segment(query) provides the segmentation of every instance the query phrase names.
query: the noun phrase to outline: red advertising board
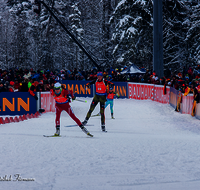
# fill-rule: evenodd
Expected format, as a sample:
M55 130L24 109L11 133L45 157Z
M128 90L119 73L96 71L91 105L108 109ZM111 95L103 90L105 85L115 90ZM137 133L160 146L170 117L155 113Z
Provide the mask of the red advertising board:
M162 103L169 103L169 99L170 89L168 86L166 89L166 94L163 94L163 86L159 85L149 84L131 83L129 83L128 82L129 98L134 99L143 100L150 99L154 101L156 101Z
M55 112L55 101L53 97L50 93L51 92L41 92L41 107L43 110L44 108L46 112Z
M169 102L170 89L168 86L166 89L166 94L163 93L164 87L159 85L155 85L154 90L154 101L160 102L161 103L168 104Z
M128 92L129 98L133 99L144 100L149 99L153 100L154 96L154 85L150 84L146 84L134 83L128 83Z

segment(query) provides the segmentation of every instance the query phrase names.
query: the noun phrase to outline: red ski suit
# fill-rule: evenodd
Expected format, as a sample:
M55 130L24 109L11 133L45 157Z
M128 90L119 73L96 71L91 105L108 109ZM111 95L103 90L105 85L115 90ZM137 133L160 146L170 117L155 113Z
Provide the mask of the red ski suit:
M69 96L74 97L73 92L70 90L68 90L62 89L61 93L57 95L53 90L51 90L51 94L53 95L55 100L56 116L56 121L55 119L56 126L60 125L60 117L61 113L63 110L67 112L72 119L80 126L82 124L80 120L76 117L72 110L70 105L69 104Z

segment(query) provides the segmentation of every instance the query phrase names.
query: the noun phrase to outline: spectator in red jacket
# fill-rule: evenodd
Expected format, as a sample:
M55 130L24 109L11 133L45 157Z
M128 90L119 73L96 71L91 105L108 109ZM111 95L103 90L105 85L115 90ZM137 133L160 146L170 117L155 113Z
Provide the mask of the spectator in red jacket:
M16 84L12 81L10 81L8 88L8 92L15 92L14 89L14 84Z
M31 88L30 86L29 91L30 95L32 95L37 101L38 99L38 98L36 94L33 92L37 92L37 87L39 83L37 82L39 81L34 81L36 82L32 83Z

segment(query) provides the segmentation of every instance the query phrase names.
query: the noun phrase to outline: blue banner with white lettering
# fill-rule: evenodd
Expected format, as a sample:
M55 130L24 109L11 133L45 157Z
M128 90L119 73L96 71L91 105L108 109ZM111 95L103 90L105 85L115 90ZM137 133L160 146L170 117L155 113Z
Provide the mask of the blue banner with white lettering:
M0 115L22 115L27 114L36 113L37 109L37 101L33 98L35 97L31 96L28 92L1 92L0 95Z

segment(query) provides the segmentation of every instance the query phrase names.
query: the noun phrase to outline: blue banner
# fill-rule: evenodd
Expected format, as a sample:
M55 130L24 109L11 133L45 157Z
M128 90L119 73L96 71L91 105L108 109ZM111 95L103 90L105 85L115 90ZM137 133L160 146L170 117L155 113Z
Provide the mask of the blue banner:
M75 96L78 97L93 97L93 91L94 89L93 88L95 87L91 86L91 89L86 88L86 84L90 81L86 81L70 80L63 80L62 83L66 85L66 89L68 90L72 90Z
M67 80L63 80L62 83L66 85L66 89L69 90L73 90L75 96L78 97L93 97L95 92L94 87L94 85L91 85L91 89L86 88L86 84L90 81L85 81ZM122 98L128 98L128 90L127 83L125 82L113 82L115 86L114 87L114 91L118 93L121 99Z
M113 82L115 86L114 85L114 90L120 97L121 98L128 98L128 83L124 82L115 82L111 81Z
M0 95L0 115L18 115L31 114L31 113L35 114L37 110L37 101L33 98L35 97L31 96L28 92L1 92Z

